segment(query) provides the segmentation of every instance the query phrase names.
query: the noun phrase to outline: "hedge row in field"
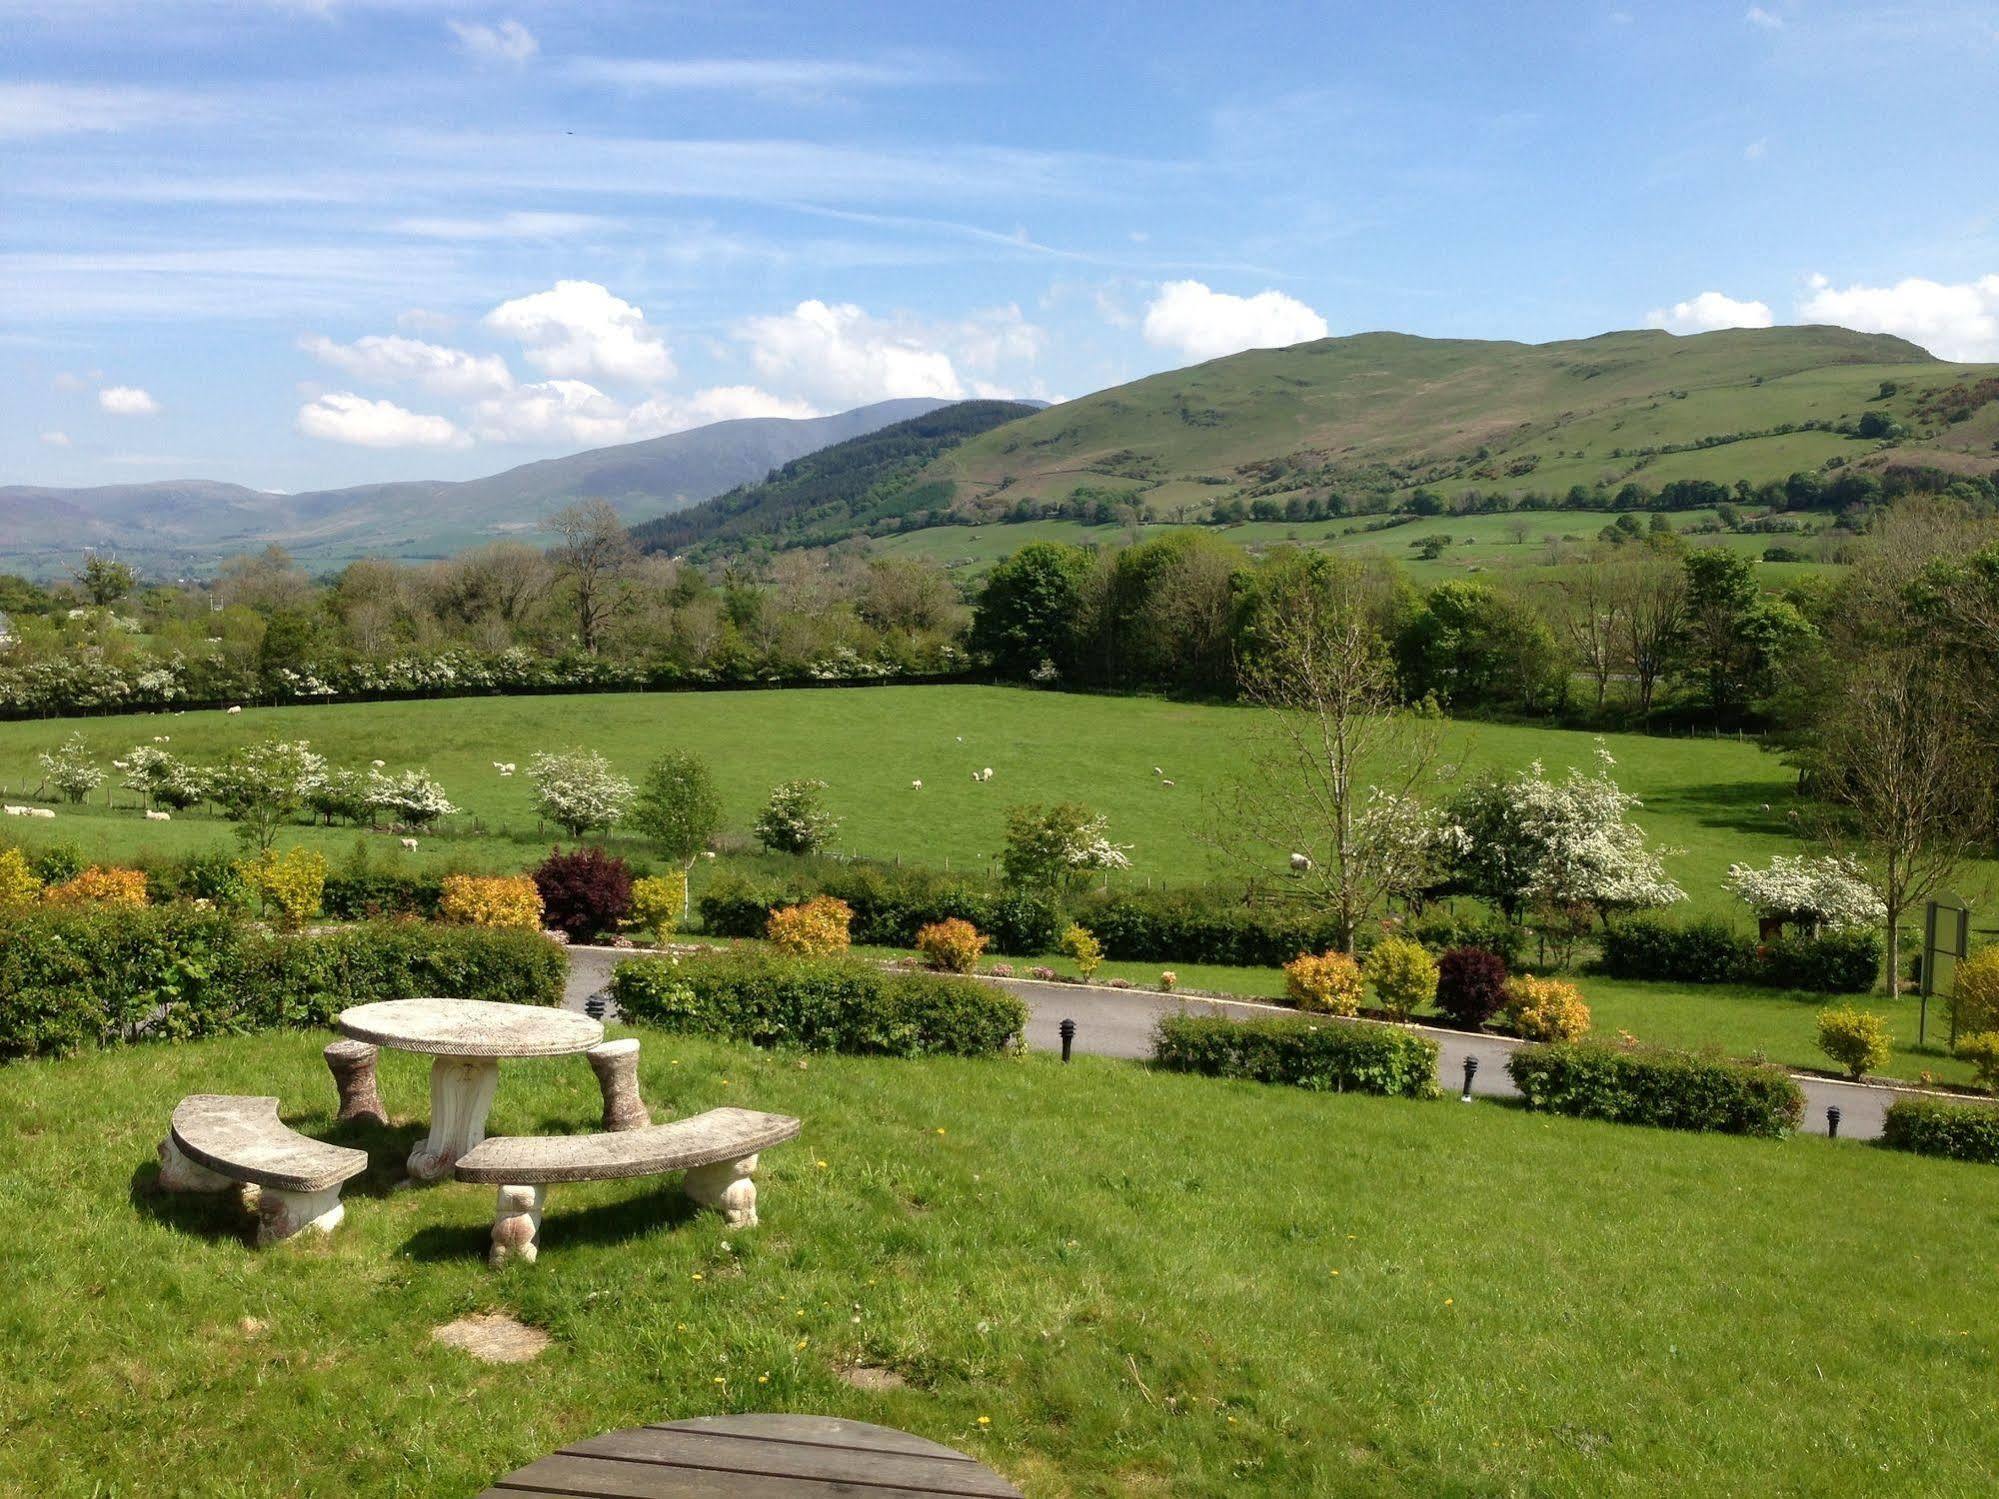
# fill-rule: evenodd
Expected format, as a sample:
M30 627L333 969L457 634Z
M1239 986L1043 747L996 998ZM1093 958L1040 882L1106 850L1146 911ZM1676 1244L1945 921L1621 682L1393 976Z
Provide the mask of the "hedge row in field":
M791 1045L811 1050L907 1057L935 1054L975 1056L996 1054L1019 1046L1027 1015L1025 1003L999 987L967 979L889 970L857 958L795 958L758 948L702 955L683 960L649 957L626 960L613 969L612 993L620 1011L632 1021L764 1046Z
M1989 1103L1956 1102L1930 1097L1905 1096L1891 1104L1884 1118L1882 1144L1893 1148L1971 1162L1999 1165L1999 1108Z
M1779 1137L1795 1129L1803 1118L1804 1094L1783 1069L1710 1055L1659 1048L1582 1042L1524 1047L1508 1058L1508 1072L1531 1108L1583 1118L1693 1131Z
M140 1040L192 1038L276 1028L323 1026L342 1008L370 1001L432 994L541 1005L561 1003L567 962L561 948L534 933L401 922L368 923L322 933L283 935L264 930L226 913L179 905L145 909L34 912L11 917L0 945L0 1058L34 1056Z
M1355 1092L1418 1098L1436 1097L1437 1044L1408 1030L1370 1022L1332 1020L1317 1022L1279 1017L1249 1020L1182 1014L1162 1018L1154 1042L1153 1064L1167 1070L1296 1086L1316 1091Z
M1826 993L1863 992L1872 988L1879 977L1885 949L1880 934L1866 930L1832 931L1818 937L1791 935L1763 944L1723 922L1712 920L1675 923L1653 917L1630 917L1612 924L1603 935L1601 967L1614 978L1695 983L1749 983Z

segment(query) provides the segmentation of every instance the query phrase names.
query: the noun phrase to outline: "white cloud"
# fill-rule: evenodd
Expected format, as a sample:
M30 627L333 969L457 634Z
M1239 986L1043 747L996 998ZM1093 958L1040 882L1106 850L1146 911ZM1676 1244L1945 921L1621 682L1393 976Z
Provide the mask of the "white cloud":
M1921 278L1907 278L1891 286L1835 288L1822 274L1811 278L1812 293L1799 304L1799 316L1806 322L1835 324L1859 331L1897 334L1948 360L1981 362L1999 360L1999 275L1988 275L1966 283L1941 283Z
M1217 292L1197 280L1167 281L1146 308L1142 335L1154 346L1172 349L1200 361L1254 348L1278 347L1326 337L1329 330L1325 319L1303 302L1271 289L1246 297Z
M1782 17L1759 5L1751 5L1746 11L1744 19L1750 24L1764 30L1775 30L1782 29L1785 23Z
M161 408L156 399L144 389L130 386L109 386L98 391L98 404L105 412L117 415L147 416L157 414Z
M44 83L0 83L0 139L20 139L71 134L116 132L136 127L153 126L210 112L208 103L192 96L145 89Z
M510 18L493 25L454 20L447 22L462 48L469 56L482 63L524 64L536 54L539 44L531 32L519 21Z
M624 88L687 91L746 91L811 97L854 88L899 86L935 77L934 71L907 64L800 58L677 59L582 57L571 63L570 72L578 78Z
M410 331L444 334L454 333L458 320L450 315L419 307L403 310L396 318L397 327Z
M453 422L441 416L413 412L385 400L371 400L356 393L328 393L300 407L297 418L297 429L305 435L335 442L374 448L439 447L465 446L469 440Z
M1760 138L1745 145L1743 152L1744 160L1755 161L1764 159L1768 151L1768 138Z
M714 387L684 396L656 395L629 407L583 380L557 379L519 387L478 403L473 412L473 429L481 439L502 443L567 444L585 447L633 441L729 419L768 416L800 418L819 414L812 406L747 386Z
M469 398L507 390L514 382L505 362L497 355L477 355L458 349L395 335L373 335L342 345L318 334L300 339L300 346L308 353L358 380L377 384L413 382L438 395Z
M454 240L488 240L565 238L616 227L615 221L593 215L551 212L511 212L492 218L464 218L420 217L401 219L390 226L394 230L427 238Z
M1679 302L1668 308L1656 308L1648 314L1647 325L1677 334L1691 334L1730 328L1768 328L1774 321L1771 310L1764 302L1737 300L1717 291L1705 291L1689 300Z
M810 398L845 407L898 397L929 396L954 400L964 398L965 388L949 354L918 332L873 318L856 304L829 304L815 299L799 303L789 314L748 318L740 330L759 373L780 386L804 392Z
M649 385L672 377L675 366L666 346L646 324L643 311L593 282L563 280L549 290L505 302L486 314L487 328L520 340L530 363L551 376L576 378L599 377Z
M72 445L71 439L66 433L59 430L52 430L40 433L40 441L49 446L61 448L67 448Z

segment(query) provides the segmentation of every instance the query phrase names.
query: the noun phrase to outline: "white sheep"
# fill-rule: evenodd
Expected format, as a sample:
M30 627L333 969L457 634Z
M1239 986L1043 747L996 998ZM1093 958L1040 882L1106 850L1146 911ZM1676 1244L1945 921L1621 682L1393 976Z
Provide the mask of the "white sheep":
M990 767L984 767L980 773L980 779L984 782L990 782L994 776L994 770Z
M913 779L911 783L911 789L919 791L923 788L923 783L921 779Z
M1307 855L1295 852L1289 855L1289 865L1292 872L1301 873L1311 870L1314 866L1314 861Z
M26 811L28 816L44 819L54 819L57 815L55 810L47 808L31 808Z
M226 716L230 716L240 714L242 710L240 706L231 706L226 711Z
M399 840L401 847L406 850L415 851L418 847L418 840L414 838L404 837Z
M1773 809L1770 803L1765 802L1761 804L1760 810L1764 813L1769 813Z
M164 811L146 810L143 814L145 820L152 822L167 822L171 820L171 814Z
M1153 774L1157 777L1163 777L1164 773L1162 768L1155 765L1153 768Z
M7 804L3 807L5 815L16 817L26 816L30 815L31 809L27 806Z
M380 770L385 767L386 761L379 759L375 759L370 762L372 768Z
M171 735L162 735L154 736L153 742L158 743L168 743L171 739Z
M1162 778L1159 784L1165 787L1174 787L1176 784L1175 780Z

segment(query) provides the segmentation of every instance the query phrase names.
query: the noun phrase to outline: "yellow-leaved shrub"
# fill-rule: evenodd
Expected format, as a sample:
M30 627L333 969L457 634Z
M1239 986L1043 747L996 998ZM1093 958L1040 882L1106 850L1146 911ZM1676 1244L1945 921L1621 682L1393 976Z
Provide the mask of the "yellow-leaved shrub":
M973 924L960 918L948 918L922 927L916 935L915 946L932 968L940 971L967 974L975 971L978 961L988 945L988 938L979 932Z
M281 852L270 848L251 859L240 862L237 869L258 898L265 913L285 929L295 929L319 914L329 864L322 854L309 849L295 848Z
M1999 946L1988 946L1971 955L1957 966L1954 978L1950 1006L1955 1033L1959 1036L1999 1030Z
M1351 1016L1358 1013L1364 993L1364 982L1360 968L1351 955L1338 950L1329 950L1321 954L1301 953L1284 967L1287 995L1300 1009L1340 1016Z
M1857 1081L1868 1072L1886 1065L1892 1057L1891 1033L1882 1017L1850 1005L1823 1009L1817 1016L1818 1045L1824 1053Z
M110 906L143 907L149 904L145 875L139 870L90 866L69 880L47 888L43 898L48 904L59 906L105 905Z
M1591 1012L1575 986L1560 980L1521 975L1508 982L1504 1013L1516 1034L1533 1041L1562 1042L1580 1040L1591 1029Z
M527 876L489 876L451 875L443 878L440 911L445 921L482 927L538 931L542 928L543 899L533 879Z
M1420 944L1405 938L1390 936L1380 941L1369 954L1364 967L1364 975L1372 985L1381 1008L1399 1020L1434 1002L1438 983L1437 963Z
M40 895L44 883L34 872L25 854L18 847L0 847L0 910L31 903Z
M675 870L663 875L641 877L633 881L629 924L636 929L650 933L657 942L677 931L685 911L687 883L686 872Z
M1103 950L1100 942L1090 930L1073 923L1065 931L1059 941L1059 950L1074 961L1082 978L1086 981L1092 977L1103 961Z
M766 926L766 938L781 951L801 956L822 957L846 951L850 946L850 927L853 911L845 902L832 897L820 896L801 904L772 910Z

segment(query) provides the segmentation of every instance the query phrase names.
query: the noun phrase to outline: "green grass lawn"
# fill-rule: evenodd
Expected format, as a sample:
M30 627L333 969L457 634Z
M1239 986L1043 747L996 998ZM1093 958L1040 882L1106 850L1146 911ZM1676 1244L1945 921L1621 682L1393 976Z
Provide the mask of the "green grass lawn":
M267 735L304 736L338 764L427 765L464 812L407 860L417 866L517 869L535 860L557 836L537 829L525 772L503 780L491 761L527 762L537 749L594 746L630 775L668 747L693 747L715 766L730 828L744 836L772 783L809 775L829 781L828 803L844 820L836 842L849 853L985 871L1002 845L1005 808L1022 802L1078 799L1107 814L1116 840L1133 844L1134 879L1186 883L1210 872L1197 835L1210 821L1209 798L1237 760L1246 708L995 687L885 688L487 698L21 722L0 725L0 785L10 797L39 780L34 755L76 732L105 760L165 732L174 751L202 761ZM1622 784L1646 800L1638 821L1656 841L1684 851L1667 860L1699 911L1740 915L1719 885L1729 863L1800 850L1784 814L1796 805L1792 772L1747 740L1609 735ZM91 858L128 858L145 848L180 853L229 843L230 825L198 814L161 824L143 822L128 792L121 810L63 808L54 820L7 819L0 832L31 844L74 840ZM1590 733L1462 722L1448 727L1448 746L1468 770L1518 770L1538 758L1554 772L1592 760ZM392 835L298 828L283 836L342 858L360 837L391 863L404 860ZM1966 882L1970 896L1991 879L1989 865ZM973 772L989 765L995 780L975 784Z
M724 1411L799 1410L883 1422L977 1453L1035 1495L1984 1493L1999 1479L1999 1316L1979 1289L1999 1211L1999 1173L1856 1145L1683 1136L1528 1115L1502 1106L1342 1097L1162 1075L1114 1062L798 1059L644 1033L643 1084L658 1116L733 1102L798 1113L805 1138L765 1155L761 1229L735 1232L645 1181L554 1188L538 1266L485 1269L491 1192L468 1187L390 1190L426 1104L418 1059L384 1055L392 1128L333 1131L319 1035L289 1034L122 1051L0 1068L1 1238L0 1491L37 1494L466 1493L563 1442L621 1426ZM330 1239L252 1252L230 1201L155 1196L153 1151L176 1099L191 1091L275 1092L296 1126L364 1146L380 1165L348 1189L349 1221ZM492 1123L496 1132L592 1128L599 1102L587 1068L569 1059L506 1064ZM532 1364L488 1367L431 1341L432 1328L474 1312L505 1312L547 1331L553 1344ZM897 1372L904 1388L863 1392L840 1377L860 1363Z

